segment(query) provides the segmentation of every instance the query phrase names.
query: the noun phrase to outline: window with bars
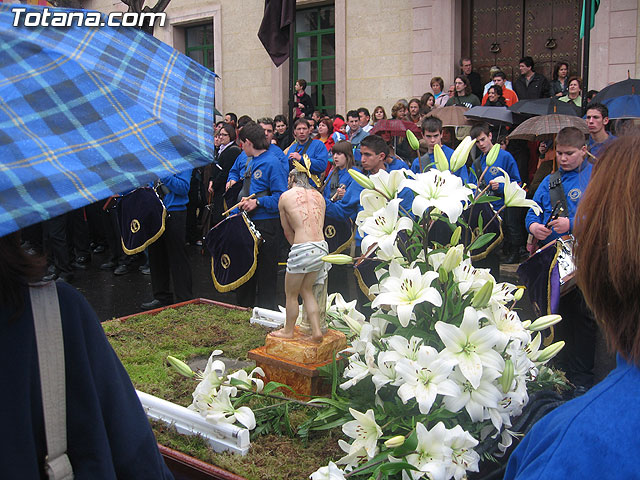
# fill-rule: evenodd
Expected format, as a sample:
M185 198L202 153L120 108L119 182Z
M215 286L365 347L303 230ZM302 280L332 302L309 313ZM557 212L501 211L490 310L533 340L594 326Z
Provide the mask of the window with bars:
M209 23L207 24L188 27L184 28L185 38L185 51L186 55L213 71L214 69L214 55L213 32L213 25Z
M296 27L294 49L294 81L301 78L307 81L306 93L309 93L314 103L315 109L328 114L335 114L336 103L335 72L335 9L332 5L299 10L296 14Z

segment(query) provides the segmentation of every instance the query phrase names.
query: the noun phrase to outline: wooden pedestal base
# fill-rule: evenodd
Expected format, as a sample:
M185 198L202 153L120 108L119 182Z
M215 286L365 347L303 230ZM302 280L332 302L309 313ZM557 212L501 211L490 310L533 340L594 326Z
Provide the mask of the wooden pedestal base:
M330 385L325 385L317 372L317 368L331 363L335 353L346 347L346 338L342 333L329 329L321 344L303 340L297 327L293 339L284 339L268 335L264 346L248 351L248 357L256 362L257 366L262 368L265 373L265 382L274 381L288 385L297 393L294 395L286 390L286 395L302 399L307 399L312 396L328 393Z

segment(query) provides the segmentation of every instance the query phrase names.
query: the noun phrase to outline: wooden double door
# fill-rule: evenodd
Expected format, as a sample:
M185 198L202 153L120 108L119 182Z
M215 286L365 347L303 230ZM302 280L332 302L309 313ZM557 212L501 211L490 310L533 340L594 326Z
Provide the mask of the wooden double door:
M472 58L474 69L481 75L483 82L489 82L489 70L495 64L506 73L509 80L514 81L519 75L518 64L521 57L529 55L535 60L535 71L544 74L550 81L557 61L566 61L569 65L569 75L579 75L581 71L581 43L579 39L581 7L582 2L578 0L463 0L463 27L462 52Z

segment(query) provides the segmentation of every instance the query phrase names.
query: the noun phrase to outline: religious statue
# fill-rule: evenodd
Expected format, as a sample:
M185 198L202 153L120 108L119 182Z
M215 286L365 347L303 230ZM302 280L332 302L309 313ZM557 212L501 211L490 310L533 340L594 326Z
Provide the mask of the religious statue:
M312 176L309 171L309 166L294 161L295 169L291 170L288 181L289 189L281 195L279 202L280 217L285 236L292 246L288 258L285 279L286 311L285 327L270 335L282 338L293 338L295 325L299 312L298 296L302 297L304 309L310 326L310 334L307 338L316 343L321 343L326 329L324 318L324 307L327 299L320 298L320 306L317 297L326 296L325 282L329 265L322 261L322 257L328 254L328 246L324 238L323 231L325 212L325 202L323 196L308 182Z

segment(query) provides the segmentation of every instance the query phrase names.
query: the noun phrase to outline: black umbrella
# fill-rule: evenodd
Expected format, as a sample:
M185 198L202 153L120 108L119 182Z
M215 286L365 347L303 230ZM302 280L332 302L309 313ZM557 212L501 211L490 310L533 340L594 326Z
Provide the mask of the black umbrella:
M575 108L571 105L565 102L560 101L555 98L544 98L540 99L528 99L519 101L509 107L507 107L511 112L528 117L535 116L553 114L559 114L579 116Z
M509 125L514 124L512 112L505 107L487 106L475 106L464 113L464 116L471 120L478 121L485 121L493 125Z
M592 102L604 103L605 100L626 95L633 95L640 94L640 79L634 79L628 78L628 79L612 84L604 88L593 98Z

